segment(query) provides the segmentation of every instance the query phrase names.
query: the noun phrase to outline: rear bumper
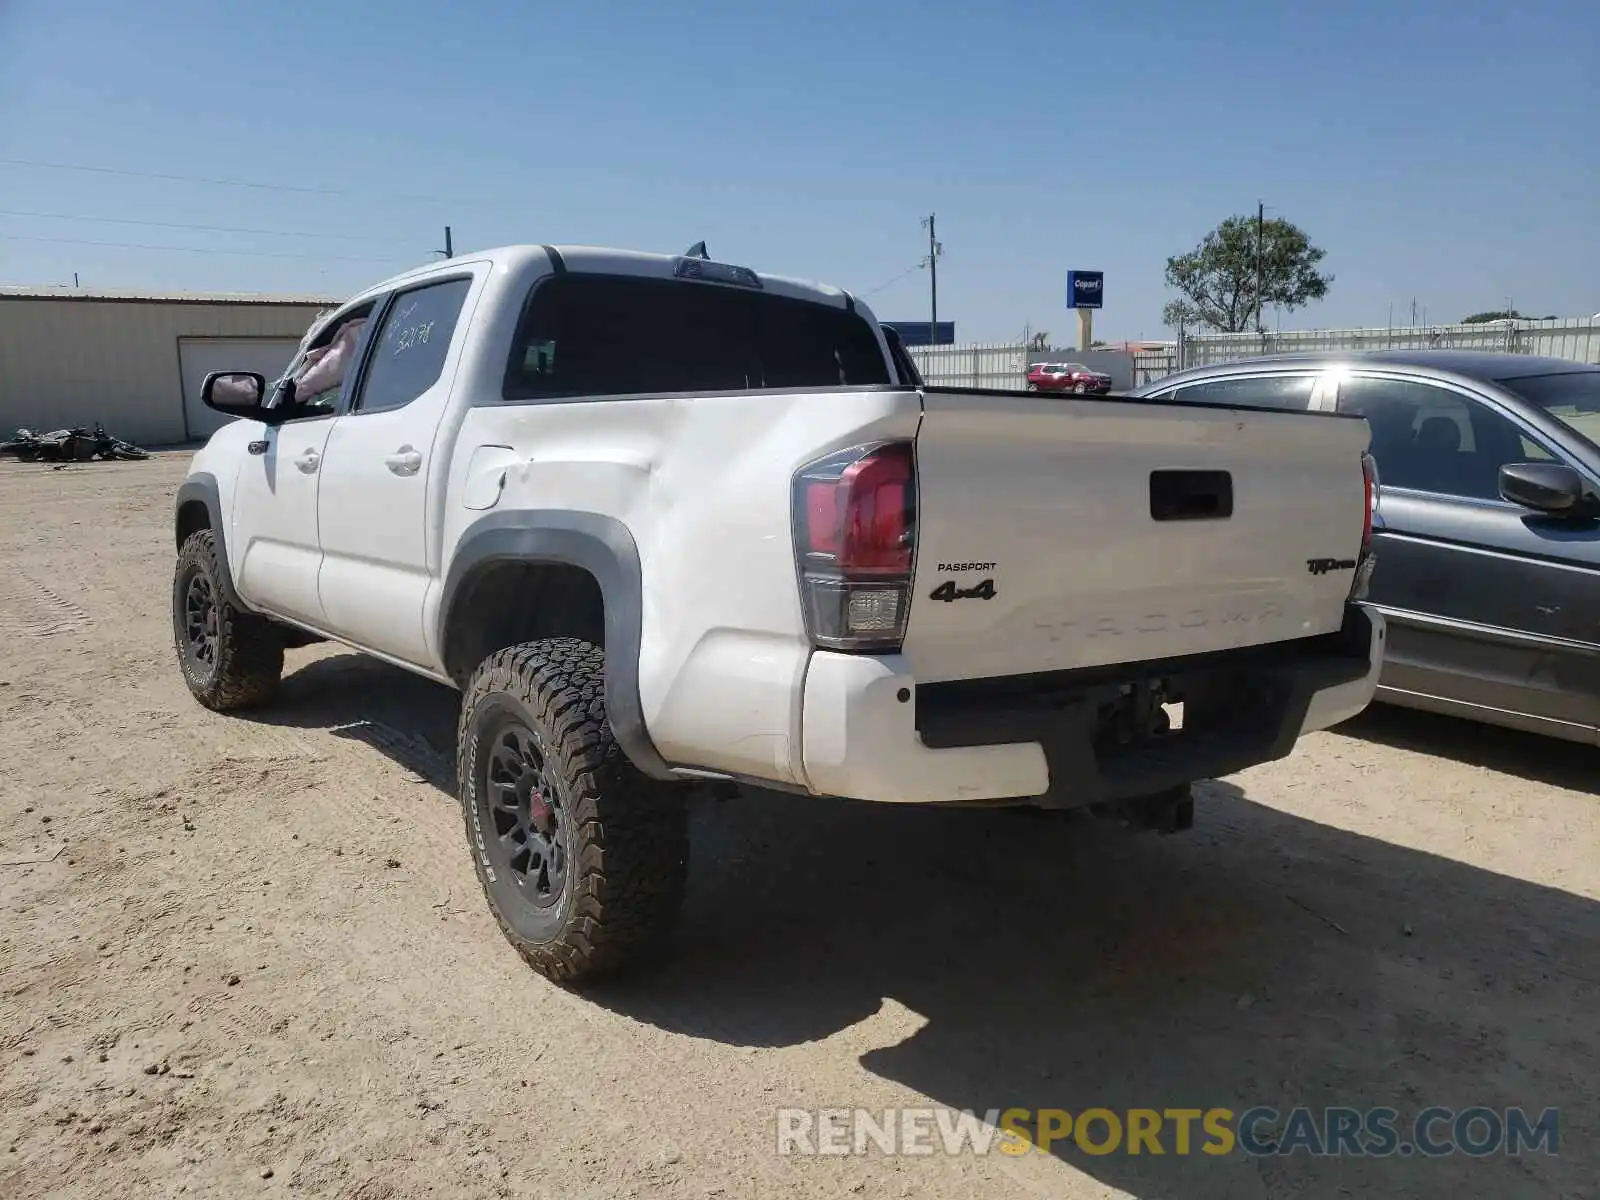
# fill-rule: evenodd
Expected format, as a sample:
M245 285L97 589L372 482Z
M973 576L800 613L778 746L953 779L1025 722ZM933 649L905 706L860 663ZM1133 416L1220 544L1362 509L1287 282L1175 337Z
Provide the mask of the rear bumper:
M815 653L807 670L802 731L804 777L812 793L887 802L956 803L1015 800L1055 807L1074 807L1158 792L1181 783L1224 775L1287 755L1302 734L1347 720L1368 706L1378 682L1385 634L1382 617L1365 605L1351 604L1342 631L1325 637L1117 668L919 685L904 658ZM1177 733L1133 746L1110 746L1096 739L1100 708L1123 684L1166 678L1184 698L1184 727Z

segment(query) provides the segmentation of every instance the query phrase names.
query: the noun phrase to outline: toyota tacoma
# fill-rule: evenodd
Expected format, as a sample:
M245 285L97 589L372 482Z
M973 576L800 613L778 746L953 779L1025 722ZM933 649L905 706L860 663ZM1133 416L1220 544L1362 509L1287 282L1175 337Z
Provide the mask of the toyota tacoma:
M1374 487L1365 421L1335 415L927 387L866 305L846 292L688 255L529 245L454 257L370 287L316 323L281 380L235 371L207 377L204 402L232 417L195 456L177 497L172 612L178 664L197 701L222 712L266 702L280 682L285 648L330 639L461 691L455 779L471 855L489 904L508 938L539 973L569 983L621 967L661 940L680 905L689 855L685 792L708 783L889 803L1097 808L1175 829L1190 820L1189 783L1287 755L1302 734L1347 719L1370 702L1381 659L1384 624L1364 603Z

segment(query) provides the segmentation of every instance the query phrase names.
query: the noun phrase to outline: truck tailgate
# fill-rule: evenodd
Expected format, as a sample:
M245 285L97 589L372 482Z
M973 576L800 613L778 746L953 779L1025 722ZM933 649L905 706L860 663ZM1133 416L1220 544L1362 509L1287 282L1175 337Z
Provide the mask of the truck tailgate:
M1361 458L1370 437L1364 421L1327 415L1099 399L1075 400L927 389L916 444L919 524L913 593L903 652L918 677L928 681L979 678L1154 660L1339 631L1361 544L1366 500Z

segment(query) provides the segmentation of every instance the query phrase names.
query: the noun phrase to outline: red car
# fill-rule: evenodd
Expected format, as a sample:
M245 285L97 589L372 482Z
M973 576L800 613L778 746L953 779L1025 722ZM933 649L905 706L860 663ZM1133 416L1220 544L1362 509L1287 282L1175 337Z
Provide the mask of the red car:
M1092 370L1082 364L1072 363L1040 363L1032 366L1028 371L1026 387L1028 391L1044 391L1069 392L1076 394L1106 394L1111 390L1112 380L1110 376Z

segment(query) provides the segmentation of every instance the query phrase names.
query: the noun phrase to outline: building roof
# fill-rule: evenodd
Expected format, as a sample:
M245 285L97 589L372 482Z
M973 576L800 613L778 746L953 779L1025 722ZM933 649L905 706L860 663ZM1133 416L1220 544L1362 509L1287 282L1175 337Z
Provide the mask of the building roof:
M339 297L258 293L200 293L86 288L61 285L0 284L0 299L86 300L90 301L232 305L289 305L335 308L357 299L418 279L449 272L452 267L467 262L490 262L497 267L516 269L534 262L547 263L547 248L537 244L518 244L462 253L453 260L433 260L392 276L355 293ZM550 246L568 270L669 277L680 256L578 245ZM845 292L818 282L756 272L765 286L775 286L778 293L811 300L822 300L837 305L845 303Z
M0 299L34 299L124 302L243 305L256 304L326 307L338 304L340 299L325 296L260 293L213 293L169 292L139 289L126 290L76 287L61 285L0 284Z

